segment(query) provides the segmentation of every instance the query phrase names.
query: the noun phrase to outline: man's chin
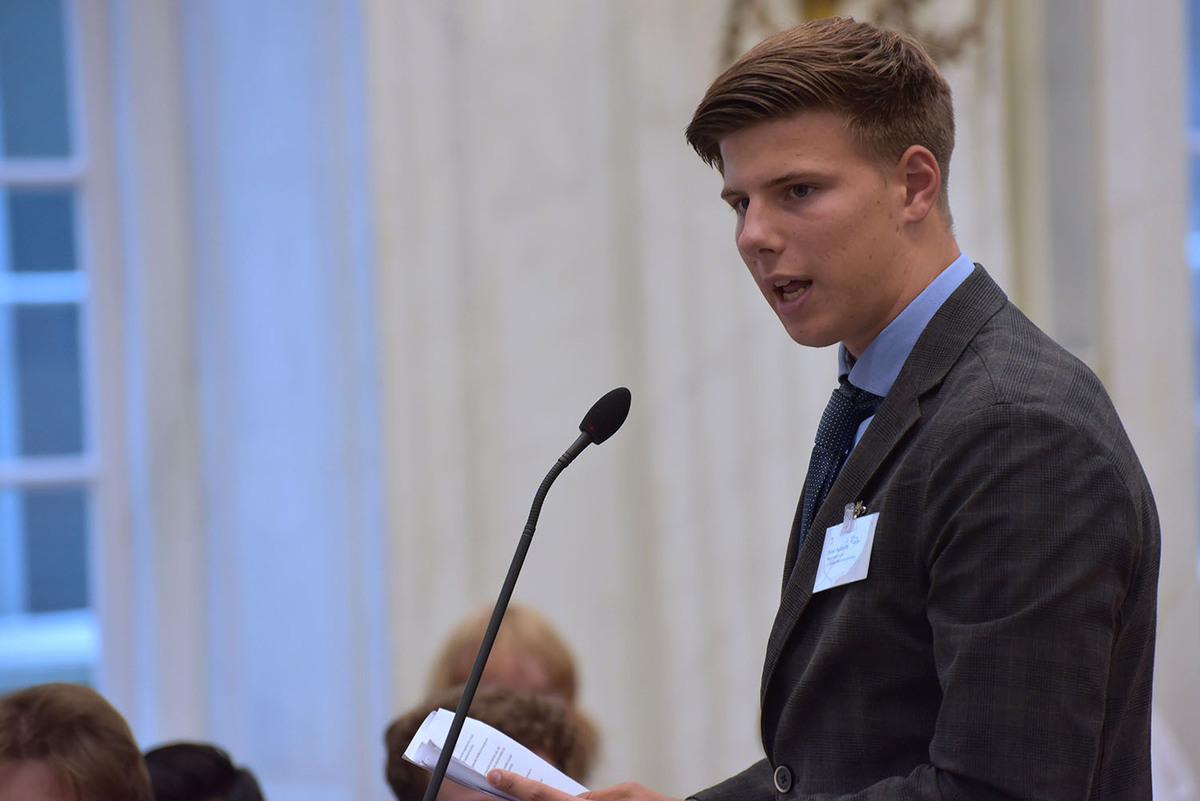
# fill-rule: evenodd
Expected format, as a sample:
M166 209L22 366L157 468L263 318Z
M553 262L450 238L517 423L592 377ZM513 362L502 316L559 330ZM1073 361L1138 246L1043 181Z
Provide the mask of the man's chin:
M810 328L802 329L784 323L785 331L794 342L803 346L813 348L822 348L837 344L840 340L831 334L814 331Z

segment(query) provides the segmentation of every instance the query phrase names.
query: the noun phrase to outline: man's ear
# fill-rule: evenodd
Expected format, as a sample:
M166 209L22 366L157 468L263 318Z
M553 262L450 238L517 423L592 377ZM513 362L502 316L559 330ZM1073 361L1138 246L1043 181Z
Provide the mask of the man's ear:
M922 222L938 202L942 178L940 168L934 155L924 146L912 145L904 152L896 166L898 176L902 181L906 191L903 215L907 223Z

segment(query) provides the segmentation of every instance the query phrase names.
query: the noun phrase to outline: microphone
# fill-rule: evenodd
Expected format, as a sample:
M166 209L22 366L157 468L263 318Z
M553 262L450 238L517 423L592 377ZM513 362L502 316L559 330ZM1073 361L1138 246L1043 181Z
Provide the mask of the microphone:
M545 496L557 476L590 444L600 444L613 435L624 422L631 406L631 393L626 387L618 387L608 392L593 404L579 425L580 435L547 473L535 495L527 521L483 638L475 661L466 683L436 766L422 801L435 801L497 634L531 541Z

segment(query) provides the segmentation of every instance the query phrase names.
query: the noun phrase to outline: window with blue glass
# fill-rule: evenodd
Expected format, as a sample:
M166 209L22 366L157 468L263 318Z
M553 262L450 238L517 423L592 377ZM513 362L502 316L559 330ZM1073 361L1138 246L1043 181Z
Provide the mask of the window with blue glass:
M91 610L89 578L90 501L95 475L90 439L86 336L89 293L79 206L84 174L71 73L70 0L0 0L0 690L47 680L91 681L96 655L96 625Z

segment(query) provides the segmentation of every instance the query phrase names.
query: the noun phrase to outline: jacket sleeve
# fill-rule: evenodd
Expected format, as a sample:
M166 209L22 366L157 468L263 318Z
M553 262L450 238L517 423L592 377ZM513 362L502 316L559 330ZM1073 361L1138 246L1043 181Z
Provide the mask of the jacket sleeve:
M925 544L929 581L927 611L943 698L930 753L940 791L972 797L1064 798L1137 797L1137 793L1092 786L1098 775L1112 776L1115 762L1127 763L1128 775L1148 775L1149 709L1159 537L1148 489L1128 450L1045 412L999 403L967 417L954 430L947 458L934 461L923 499L931 519ZM1139 741L1144 745L1145 771L1134 770Z

